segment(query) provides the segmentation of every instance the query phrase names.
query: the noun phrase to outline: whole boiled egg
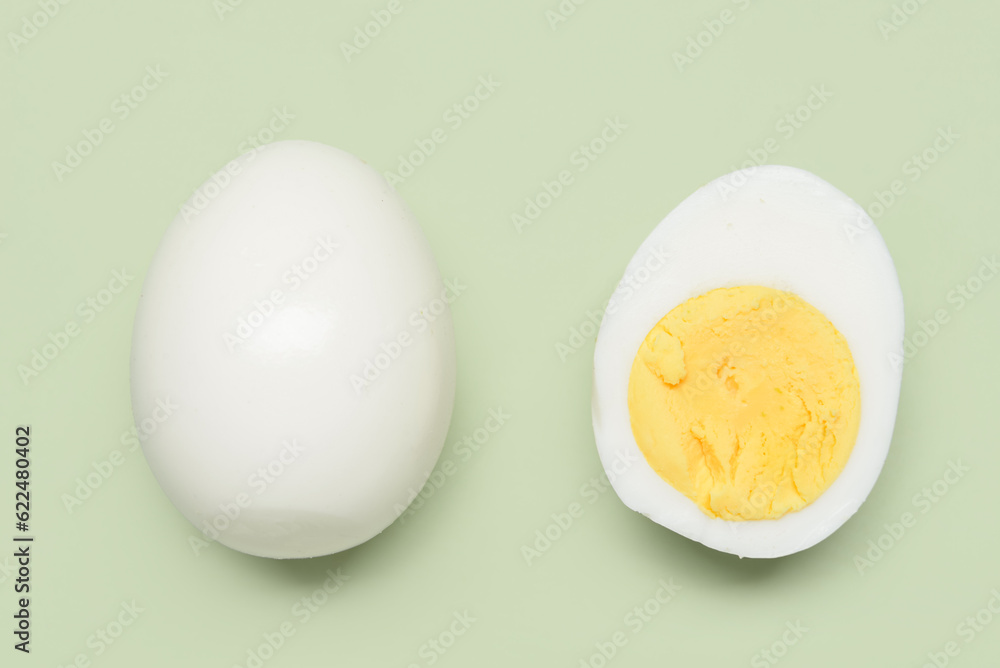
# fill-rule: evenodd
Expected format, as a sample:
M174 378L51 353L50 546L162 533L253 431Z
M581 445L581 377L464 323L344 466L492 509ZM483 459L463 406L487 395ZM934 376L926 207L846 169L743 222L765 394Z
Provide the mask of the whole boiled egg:
M888 453L898 403L904 330L902 295L892 259L877 228L859 205L820 177L793 167L765 166L732 173L702 187L676 207L641 244L608 306L598 334L594 360L593 423L599 455L618 496L630 508L680 534L715 549L744 557L775 558L806 549L830 535L858 510L874 486Z
M132 406L137 423L170 407L169 415L142 443L147 462L169 499L194 526L188 541L197 546L213 540L248 554L277 558L309 557L336 553L367 541L393 522L420 491L439 457L449 424L455 392L455 350L450 305L456 295L446 291L425 235L403 201L376 170L345 151L310 141L283 141L258 148L230 162L196 191L166 231L146 275L134 325L131 365Z

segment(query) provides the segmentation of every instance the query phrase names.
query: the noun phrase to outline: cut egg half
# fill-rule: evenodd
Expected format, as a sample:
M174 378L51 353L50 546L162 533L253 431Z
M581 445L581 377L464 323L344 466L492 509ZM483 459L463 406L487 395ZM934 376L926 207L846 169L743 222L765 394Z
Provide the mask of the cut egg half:
M627 506L671 530L714 549L744 557L775 558L807 549L830 535L857 511L875 485L889 450L899 396L904 329L902 293L889 250L865 211L845 194L810 172L786 166L763 166L728 174L699 189L673 210L638 248L607 308L598 336L594 359L593 423L599 456L617 494Z

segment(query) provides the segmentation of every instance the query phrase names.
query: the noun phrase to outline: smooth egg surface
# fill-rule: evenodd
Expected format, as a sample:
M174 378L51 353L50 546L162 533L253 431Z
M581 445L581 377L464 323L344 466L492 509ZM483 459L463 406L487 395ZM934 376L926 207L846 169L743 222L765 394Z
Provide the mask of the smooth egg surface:
M283 141L257 149L234 160L197 191L166 230L145 279L134 326L131 366L133 411L138 421L168 400L176 409L142 444L149 466L170 500L199 531L193 535L254 555L278 558L312 557L346 550L377 535L398 517L424 484L441 451L450 420L455 390L455 351L450 301L426 238L401 198L374 169L348 153L311 141Z

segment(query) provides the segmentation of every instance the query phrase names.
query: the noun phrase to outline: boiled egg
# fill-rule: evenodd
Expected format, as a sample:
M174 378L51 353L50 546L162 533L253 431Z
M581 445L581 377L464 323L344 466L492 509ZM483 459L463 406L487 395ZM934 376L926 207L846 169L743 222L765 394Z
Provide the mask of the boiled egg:
M165 232L146 275L134 324L131 364L131 401L137 422L168 400L176 409L143 443L145 458L167 497L193 526L189 542L217 542L248 554L277 558L311 557L339 552L371 539L392 523L420 491L439 457L449 424L455 392L455 348L449 296L425 236L403 201L376 170L345 151L311 141L284 141L258 148L230 162L195 192Z
M892 259L882 238L863 209L842 192L814 174L787 166L763 166L728 174L703 187L679 204L640 245L606 310L595 348L592 416L598 453L617 494L629 508L680 534L714 549L745 557L776 558L808 548L830 535L858 510L874 486L887 455L894 425L901 380L900 354L904 332L902 295ZM651 273L649 257L667 257Z

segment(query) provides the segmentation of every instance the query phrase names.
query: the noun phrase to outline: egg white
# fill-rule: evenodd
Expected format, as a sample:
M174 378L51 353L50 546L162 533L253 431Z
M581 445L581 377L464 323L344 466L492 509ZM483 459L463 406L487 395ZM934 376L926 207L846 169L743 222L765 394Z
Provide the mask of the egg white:
M249 554L280 559L314 557L346 550L372 538L392 523L424 485L442 450L453 407L456 380L454 331L448 305L432 319L425 311L445 289L427 239L407 205L376 170L349 153L312 141L281 141L247 153L231 163L231 182L210 191L221 172L201 187L167 229L146 276L134 323L131 369L132 405L137 422L153 412L164 396L179 405L177 412L142 442L147 463L168 497L195 527L220 543ZM295 442L301 452L261 489L261 470L275 463L286 442ZM238 324L266 311L247 340L231 345ZM188 213L204 192L214 193L196 216ZM322 244L336 246L310 265Z
M888 452L896 416L902 369L891 357L901 351L904 334L903 299L894 264L882 237L863 209L845 194L809 172L786 166L761 166L723 176L696 191L673 210L643 242L625 271L625 277L637 275L652 253L666 251L669 261L605 314L597 340L594 364L593 423L599 456L617 494L627 506L667 528L714 549L745 557L774 558L805 550L830 535L858 510L875 484ZM858 436L848 463L833 484L813 504L775 520L731 521L707 517L696 504L666 482L647 463L632 434L627 397L631 368L640 344L654 325L677 305L714 288L759 285L794 292L820 310L844 336L852 352L859 377L861 408ZM632 464L622 471L622 461Z

